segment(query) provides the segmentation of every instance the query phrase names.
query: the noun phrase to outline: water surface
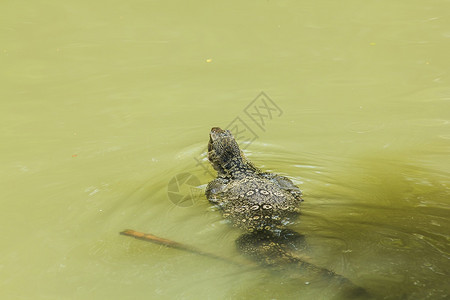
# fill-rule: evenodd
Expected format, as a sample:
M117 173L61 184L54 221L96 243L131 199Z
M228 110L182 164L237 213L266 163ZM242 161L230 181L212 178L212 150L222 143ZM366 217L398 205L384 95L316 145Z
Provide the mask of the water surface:
M203 195L204 186L215 174L204 158L209 129L214 126L246 129L247 135L240 139L247 155L259 167L288 176L304 190L303 216L291 228L307 236L308 255L314 263L343 275L381 299L443 299L449 296L449 173L450 27L448 1L252 1L248 2L78 1L15 1L0 3L0 72L1 198L0 297L10 299L332 299L337 287L266 270L250 270L196 255L119 236L118 232L126 228L149 232L228 257L240 258L233 241L242 233L223 221L219 213L210 207ZM200 183L181 185L180 195L193 195L181 202L168 197L169 182L182 173L192 174ZM256 98L263 91L267 98Z

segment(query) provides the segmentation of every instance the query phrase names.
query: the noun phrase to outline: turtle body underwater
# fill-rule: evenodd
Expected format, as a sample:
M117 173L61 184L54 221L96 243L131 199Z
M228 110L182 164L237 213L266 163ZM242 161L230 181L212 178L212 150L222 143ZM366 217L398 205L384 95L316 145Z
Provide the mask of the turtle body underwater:
M258 264L278 270L284 270L289 269L299 274L300 278L305 275L309 278L318 278L336 286L340 298L349 299L363 299L370 298L369 294L362 288L353 284L350 280L325 268L320 267L304 259L299 251L307 248L304 236L287 227L300 215L300 205L303 200L301 191L291 180L283 176L259 170L247 159L230 131L215 127L210 130L208 148L208 158L212 166L217 172L217 178L208 184L205 193L208 200L219 208L224 218L230 221L233 225L247 231L236 240L236 246L241 253L257 262Z

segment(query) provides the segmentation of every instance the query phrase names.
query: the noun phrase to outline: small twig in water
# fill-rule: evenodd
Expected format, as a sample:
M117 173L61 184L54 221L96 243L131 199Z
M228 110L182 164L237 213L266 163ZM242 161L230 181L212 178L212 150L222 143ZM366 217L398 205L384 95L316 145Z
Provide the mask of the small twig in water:
M227 262L232 264L241 266L245 266L245 264L225 257L220 256L210 253L202 251L194 247L187 245L182 244L174 241L162 238L151 234L135 231L136 230L127 229L119 233L122 235L133 237L137 239L169 247L208 257Z

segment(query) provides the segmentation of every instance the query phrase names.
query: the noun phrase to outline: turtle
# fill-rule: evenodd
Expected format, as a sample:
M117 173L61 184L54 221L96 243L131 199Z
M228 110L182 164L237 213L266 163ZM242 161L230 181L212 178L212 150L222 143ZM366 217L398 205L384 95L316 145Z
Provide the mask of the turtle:
M205 193L208 200L219 207L224 218L230 220L234 225L243 229L248 232L268 231L279 232L296 220L300 213L300 204L303 200L301 190L287 177L268 172L261 171L251 163L243 153L231 132L214 126L209 133L208 158L217 173L217 177L207 185Z

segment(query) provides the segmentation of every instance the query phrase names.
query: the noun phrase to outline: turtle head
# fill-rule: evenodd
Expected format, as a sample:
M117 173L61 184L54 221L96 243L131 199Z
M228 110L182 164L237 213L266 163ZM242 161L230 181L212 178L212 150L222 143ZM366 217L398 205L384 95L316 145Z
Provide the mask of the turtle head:
M243 158L243 155L235 139L229 130L224 130L218 127L213 127L210 132L209 137L210 137L208 145L208 158L214 168L220 173L225 173L232 168L234 163L242 162Z

